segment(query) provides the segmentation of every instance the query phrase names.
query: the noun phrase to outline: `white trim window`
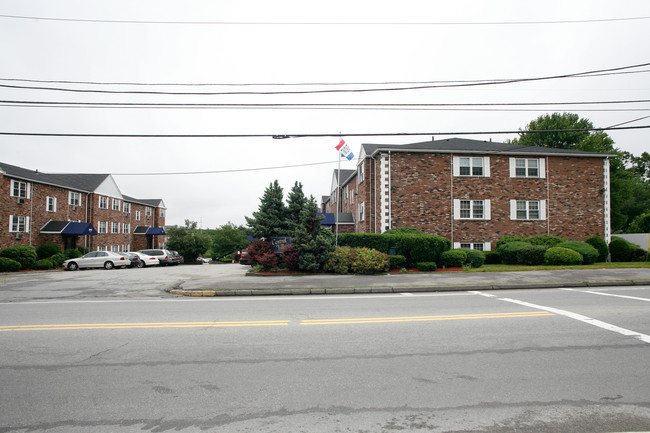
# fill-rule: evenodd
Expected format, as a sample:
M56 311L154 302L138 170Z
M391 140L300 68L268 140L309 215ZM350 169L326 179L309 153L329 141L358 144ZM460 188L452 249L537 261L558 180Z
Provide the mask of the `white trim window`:
M107 222L103 221L98 221L98 227L97 229L98 233L107 233Z
M26 199L30 198L30 183L18 181L12 179L11 182L10 196L13 197L22 198Z
M114 234L119 234L120 232L120 224L116 222L112 222L111 225L111 233Z
M131 204L126 202L124 202L123 207L123 212L128 214L129 213L131 212Z
M150 207L146 207L145 210L145 216L148 217L152 216L152 208Z
M69 199L68 204L74 206L81 206L81 193L78 192L74 192L70 191L69 194Z
M136 221L140 221L141 217L141 211L136 211L135 213L135 217Z
M358 166L357 173L357 184L359 184L363 182L365 177L365 170L363 162Z
M349 204L354 204L354 197L356 193L355 191L351 191L350 194L349 199L350 197Z
M99 208L102 209L108 209L108 197L103 196L99 196L98 205Z
M11 215L9 219L9 232L29 232L29 217L25 216L21 216Z
M165 216L165 209L161 208L160 211L159 216L160 214L160 218L164 218Z
M47 212L56 212L57 210L57 198L55 197L48 196L46 199L46 208Z
M454 249L470 249L482 251L491 251L491 242L454 242Z
M107 247L105 246L98 246L97 251L107 251Z
M112 199L112 210L119 211L120 211L121 203L122 202L118 199Z
M463 176L476 177L490 177L490 156L480 157L469 157L453 156L453 172L454 176L458 176L465 177Z
M123 233L125 234L129 234L130 232L130 224L126 223L123 223Z
M466 200L454 199L454 219L491 220L491 204L490 200Z
M112 246L111 247L111 251L114 252L119 252L119 247L118 245L114 245Z
M359 203L357 211L358 213L358 221L364 221L365 219L365 202L360 202L362 203Z
M510 158L510 177L537 178L545 178L545 158Z
M513 220L546 220L546 200L510 200L510 218Z

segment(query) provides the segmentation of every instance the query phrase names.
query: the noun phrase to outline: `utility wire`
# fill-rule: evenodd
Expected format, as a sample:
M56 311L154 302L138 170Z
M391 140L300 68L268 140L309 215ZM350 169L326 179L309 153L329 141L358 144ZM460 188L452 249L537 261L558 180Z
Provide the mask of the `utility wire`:
M466 26L479 25L483 26L496 25L529 25L552 24L572 24L613 22L647 20L650 16L611 18L600 19L568 20L526 21L505 21L483 22L268 22L246 21L163 21L127 20L84 19L11 15L1 14L0 18L47 21L98 23L139 24L170 24L193 25L221 25L254 26L289 26L293 25L306 26L396 26Z
M623 130L650 129L650 125L643 125L641 126L570 129L548 130L536 130L522 131L524 130L488 131L426 132L376 133L345 133L339 132L335 133L291 134L174 134L110 134L88 133L57 133L35 132L16 132L0 131L0 135L9 136L26 136L59 137L104 138L272 138L276 139L299 138L336 137L346 136L351 137L405 136L436 135L488 135L534 133L565 132L581 132Z
M174 95L212 96L219 95L269 95L302 94L345 93L379 92L388 91L397 91L431 89L436 88L468 87L509 84L523 82L530 82L556 79L595 76L595 74L618 71L648 66L650 66L650 62L640 64L574 73L572 73L550 76L526 78L512 79L497 81L470 83L442 84L380 88L350 89L331 89L309 90L285 91L246 91L224 92L178 92L144 91L105 90L93 89L82 89L51 87L25 86L18 85L0 84L0 87L16 89L37 90L55 91L81 93L124 94Z

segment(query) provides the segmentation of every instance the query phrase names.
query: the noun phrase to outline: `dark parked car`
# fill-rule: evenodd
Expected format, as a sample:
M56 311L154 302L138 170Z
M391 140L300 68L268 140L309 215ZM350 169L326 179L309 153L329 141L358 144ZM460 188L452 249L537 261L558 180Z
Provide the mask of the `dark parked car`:
M241 253L239 260L239 263L242 265L249 265L249 255L247 250L242 250Z
M172 264L178 265L179 264L183 263L183 259L177 251L168 251L171 253L172 259Z
M130 268L136 267L140 268L143 267L143 263L141 261L139 256L133 253L121 252L116 253L130 260L130 264L125 267L132 267Z
M172 255L170 251L163 249L144 249L139 251L141 253L158 258L161 266L171 265L175 264L173 261Z

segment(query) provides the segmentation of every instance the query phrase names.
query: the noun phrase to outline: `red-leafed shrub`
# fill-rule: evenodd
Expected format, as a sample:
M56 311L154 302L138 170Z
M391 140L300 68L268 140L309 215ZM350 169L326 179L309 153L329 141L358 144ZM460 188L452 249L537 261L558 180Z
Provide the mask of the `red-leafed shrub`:
M298 265L299 261L300 253L296 247L292 244L289 244L284 247L283 252L283 257L282 255L284 266L288 269L293 271L298 269Z
M254 266L257 264L261 264L259 260L266 254L272 254L272 247L270 242L258 240L251 243L247 248L249 256L249 264Z

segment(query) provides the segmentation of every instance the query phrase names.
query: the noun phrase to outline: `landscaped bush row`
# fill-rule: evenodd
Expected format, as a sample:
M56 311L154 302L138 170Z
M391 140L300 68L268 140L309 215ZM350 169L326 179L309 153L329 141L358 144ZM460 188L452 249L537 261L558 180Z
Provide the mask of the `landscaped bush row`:
M78 249L69 249L62 252L61 247L54 244L44 244L35 249L32 246L20 245L8 247L0 250L0 272L13 272L21 270L36 269L52 269L59 268L65 260L72 258L80 257L83 253Z
M332 272L341 274L345 274L351 272L358 274L373 274L388 271L390 264L390 259L388 255L373 249L363 247L357 248L345 246L336 248L323 268L327 272Z

